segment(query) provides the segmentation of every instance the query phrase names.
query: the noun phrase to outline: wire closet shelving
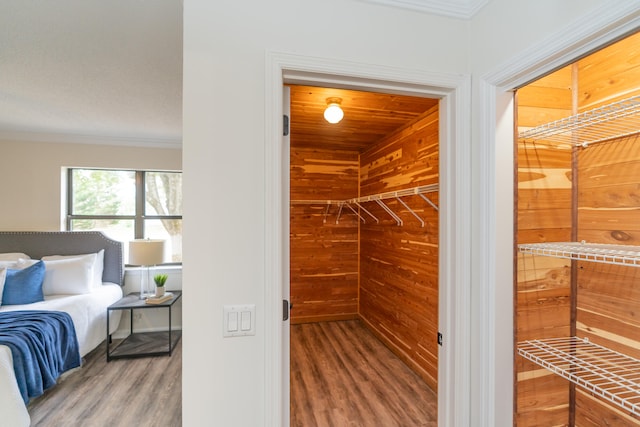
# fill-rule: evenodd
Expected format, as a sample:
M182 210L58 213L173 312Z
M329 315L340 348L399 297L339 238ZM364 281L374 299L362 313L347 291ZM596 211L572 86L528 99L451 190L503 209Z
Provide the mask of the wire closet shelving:
M563 144L586 147L588 145L634 134L640 132L640 94L629 98L606 105L578 114L529 129L521 131L518 136L520 141L526 141L541 140Z
M570 381L592 393L636 415L640 415L640 360L634 358L591 342L587 338L573 337L521 341L517 346L517 352L526 359ZM518 136L520 142L535 141L554 143L574 147L586 147L592 144L629 136L640 132L640 94L559 120L521 131ZM519 244L518 249L520 253L574 260L636 267L640 267L640 247L636 246L588 243L584 242L556 242L549 243Z
M625 409L636 415L640 415L640 360L625 355L590 342L589 340L576 337L558 338L542 340L532 340L519 343L518 353L525 358L572 382L620 407Z
M397 213L394 212L383 200L395 199L410 213L420 222L423 228L426 223L422 218L402 200L402 197L418 195L437 211L439 208L426 194L436 192L440 189L438 184L431 184L429 185L419 186L402 190L382 193L345 200L291 200L290 204L315 204L326 205L323 221L326 224L330 209L334 205L338 207L338 211L335 223L338 224L343 211L345 207L352 211L364 224L367 220L353 207L356 206L379 224L379 219L361 204L368 202L374 202L377 204L395 220L397 225L401 226L404 222Z
M583 242L556 242L552 243L519 244L519 251L522 253L568 259L611 264L631 266L640 266L640 247L609 244L595 244Z
M606 348L591 342L586 338L572 337L531 340L518 343L517 351L521 356L626 410L636 415L640 415L640 360ZM604 244L594 244L581 242L519 244L518 248L521 253L567 259L629 266L640 267L640 246Z

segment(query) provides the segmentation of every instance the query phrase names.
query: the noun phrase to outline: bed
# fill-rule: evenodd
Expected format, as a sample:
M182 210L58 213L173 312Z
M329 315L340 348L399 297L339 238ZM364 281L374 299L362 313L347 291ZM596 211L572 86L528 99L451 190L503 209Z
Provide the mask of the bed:
M9 265L15 274L18 269L36 268L36 264L47 268L43 286L44 301L25 304L16 304L20 299L14 299L0 305L0 315L7 317L13 311L35 310L60 311L69 315L75 329L80 357L84 357L106 339L106 308L121 298L124 273L122 243L108 238L99 232L0 232L0 254L7 255L8 259L0 258L0 267ZM0 416L3 425L20 426L30 426L30 419L23 395L16 379L11 350L5 345L0 345ZM120 320L120 312L116 311L110 315L110 334L116 331ZM91 272L84 276L75 273L81 262L85 267L90 261L92 266ZM12 265L14 254L26 254L28 258L20 256L16 266ZM84 281L92 282L77 292L78 287L84 287ZM71 284L76 279L79 283Z

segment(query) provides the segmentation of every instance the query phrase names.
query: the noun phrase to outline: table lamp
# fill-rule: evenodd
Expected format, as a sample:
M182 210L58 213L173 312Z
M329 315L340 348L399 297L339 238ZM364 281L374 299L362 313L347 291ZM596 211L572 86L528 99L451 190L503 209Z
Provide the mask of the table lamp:
M155 294L154 285L150 277L149 267L163 263L164 259L164 248L165 240L141 239L136 239L129 242L129 264L146 268L146 275L141 270L140 287L140 299L144 299Z

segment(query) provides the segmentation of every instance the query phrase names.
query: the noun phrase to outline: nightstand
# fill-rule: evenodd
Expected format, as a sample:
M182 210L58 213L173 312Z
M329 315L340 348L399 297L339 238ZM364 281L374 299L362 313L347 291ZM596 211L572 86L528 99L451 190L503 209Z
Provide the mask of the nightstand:
M114 359L166 355L170 356L181 336L181 330L172 330L172 314L174 305L182 296L182 291L171 291L174 297L160 304L147 304L145 300L140 299L139 293L131 293L108 307L107 312L107 344L106 348L107 362ZM168 317L168 329L164 331L144 332L134 332L134 310L166 310ZM124 340L112 344L109 332L109 319L111 312L117 310L130 311L130 333Z

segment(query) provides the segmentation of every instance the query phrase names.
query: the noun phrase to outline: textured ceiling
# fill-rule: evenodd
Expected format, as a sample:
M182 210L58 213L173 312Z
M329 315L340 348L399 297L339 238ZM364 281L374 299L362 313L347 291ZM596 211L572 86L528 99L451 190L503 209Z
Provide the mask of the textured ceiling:
M158 145L179 146L181 142L182 112L182 0L133 1L129 0L46 0L0 1L0 139L43 139L75 142L152 143Z
M182 136L182 0L2 0L0 4L0 141L19 140L144 145L180 147ZM362 0L367 2L462 18L469 17L489 0ZM387 99L392 117L383 118L384 107L372 117L378 123L398 121L406 105L393 105L393 99ZM363 120L357 123L361 130L372 128Z

